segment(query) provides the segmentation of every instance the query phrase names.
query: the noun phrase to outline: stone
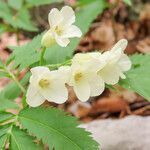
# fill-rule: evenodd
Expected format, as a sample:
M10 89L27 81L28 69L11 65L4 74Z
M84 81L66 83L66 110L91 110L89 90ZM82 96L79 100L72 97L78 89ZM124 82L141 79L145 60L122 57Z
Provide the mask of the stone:
M150 117L133 116L129 116L122 119L116 119L118 120L112 119L99 120L86 124L85 124L81 127L84 127L86 130L91 132L94 139L101 145L101 149L104 150L150 150Z

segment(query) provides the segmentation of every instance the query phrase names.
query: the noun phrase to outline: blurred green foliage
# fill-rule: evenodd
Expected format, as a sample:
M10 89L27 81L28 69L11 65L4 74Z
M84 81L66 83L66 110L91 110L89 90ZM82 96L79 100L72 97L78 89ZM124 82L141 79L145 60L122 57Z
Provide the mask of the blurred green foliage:
M63 0L28 0L10 0L4 1L6 0L1 0L0 3L0 17L3 21L0 25L0 33L7 31L17 32L21 29L31 32L35 32L39 30L38 29L35 24L32 20L31 13L30 15L30 11L33 7L42 6L40 5L50 4L54 2L62 2Z
M120 85L127 89L131 90L136 92L142 96L147 100L150 100L150 69L150 56L149 54L145 55L141 54L135 54L130 57L132 62L132 69L127 72L126 74L127 78L125 80L121 80L120 83Z

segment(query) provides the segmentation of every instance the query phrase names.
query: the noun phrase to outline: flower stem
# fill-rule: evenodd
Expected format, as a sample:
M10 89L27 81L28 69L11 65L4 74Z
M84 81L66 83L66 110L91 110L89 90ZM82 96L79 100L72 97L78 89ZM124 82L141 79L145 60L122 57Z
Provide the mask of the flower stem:
M47 67L51 70L53 70L57 69L62 66L71 65L71 59L66 61L65 62L56 64L51 64L45 66Z
M41 51L40 59L40 63L38 63L42 66L44 63L44 56L46 49L46 47L43 47Z

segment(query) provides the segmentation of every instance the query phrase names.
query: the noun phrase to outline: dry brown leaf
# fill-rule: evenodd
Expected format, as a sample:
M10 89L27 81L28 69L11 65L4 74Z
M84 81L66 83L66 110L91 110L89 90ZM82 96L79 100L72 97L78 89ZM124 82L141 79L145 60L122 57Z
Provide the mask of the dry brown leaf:
M115 97L111 96L113 97L108 97L107 99L107 97L99 99L99 100L94 103L93 104L92 108L92 112L109 112L114 113L116 112L127 111L127 108L129 108L128 103L126 101L119 97Z
M150 54L150 37L148 37L143 40L139 41L136 47L138 51L141 51L139 52Z

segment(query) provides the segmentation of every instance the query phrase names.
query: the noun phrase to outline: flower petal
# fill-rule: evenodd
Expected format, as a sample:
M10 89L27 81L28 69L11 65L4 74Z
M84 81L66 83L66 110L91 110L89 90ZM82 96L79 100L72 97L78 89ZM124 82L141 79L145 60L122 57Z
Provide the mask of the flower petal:
M67 38L62 38L59 36L55 35L55 39L57 43L58 44L62 47L66 47L70 42L71 41Z
M105 83L113 85L117 83L118 83L120 75L121 75L121 71L117 65L115 64L113 65L106 65L103 69L98 72L98 76L99 74L100 76L104 81Z
M120 76L122 79L126 79L126 76L122 73L121 72Z
M120 47L121 51L124 51L127 46L128 42L126 39L122 39L120 40L115 44L111 50L111 51L115 51L119 49Z
M31 69L30 70L33 76L34 75L35 76L42 73L42 74L45 73L49 73L50 71L48 67L40 66L36 66L38 67L35 67Z
M42 91L42 94L48 101L53 102L60 104L64 103L68 98L68 93L67 88L66 88L64 83L60 83L62 82L59 80L57 80L53 85L53 86Z
M45 99L34 87L30 84L28 88L26 96L28 98L26 100L28 105L33 106L31 107L36 107L42 104L43 102L44 104Z
M75 22L75 14L72 8L68 6L64 6L61 10L61 12L60 10L62 17L63 15L64 20L63 18L63 24L67 26L68 26Z
M119 66L122 71L128 71L131 67L132 63L131 65L131 60L129 58L126 54L123 54L119 60L118 63Z
M49 47L55 43L55 40L53 35L51 31L52 30L48 30L43 36L41 41L41 45L47 47Z
M58 71L58 74L63 81L64 79L64 83L68 83L70 76L71 71L70 68L71 70L70 66L61 66Z
M104 64L113 64L117 63L121 56L122 56L123 52L122 53L121 48L118 48L118 49L114 51L110 50L112 51L107 51L102 54L100 58L100 60L103 60Z
M51 28L56 26L60 24L62 22L63 18L62 14L60 12L57 8L53 8L50 12L48 16L48 20Z
M67 27L62 36L64 38L80 37L82 36L82 32L81 31L77 26L73 25L71 25L68 29Z
M104 81L100 78L101 77L97 75L93 75L93 76L90 80L90 86L91 92L91 96L97 96L101 94L104 90L105 86Z
M88 82L84 80L80 81L80 82L75 84L74 87L73 87L76 94L76 95L80 101L84 102L88 100L90 96L90 87Z

